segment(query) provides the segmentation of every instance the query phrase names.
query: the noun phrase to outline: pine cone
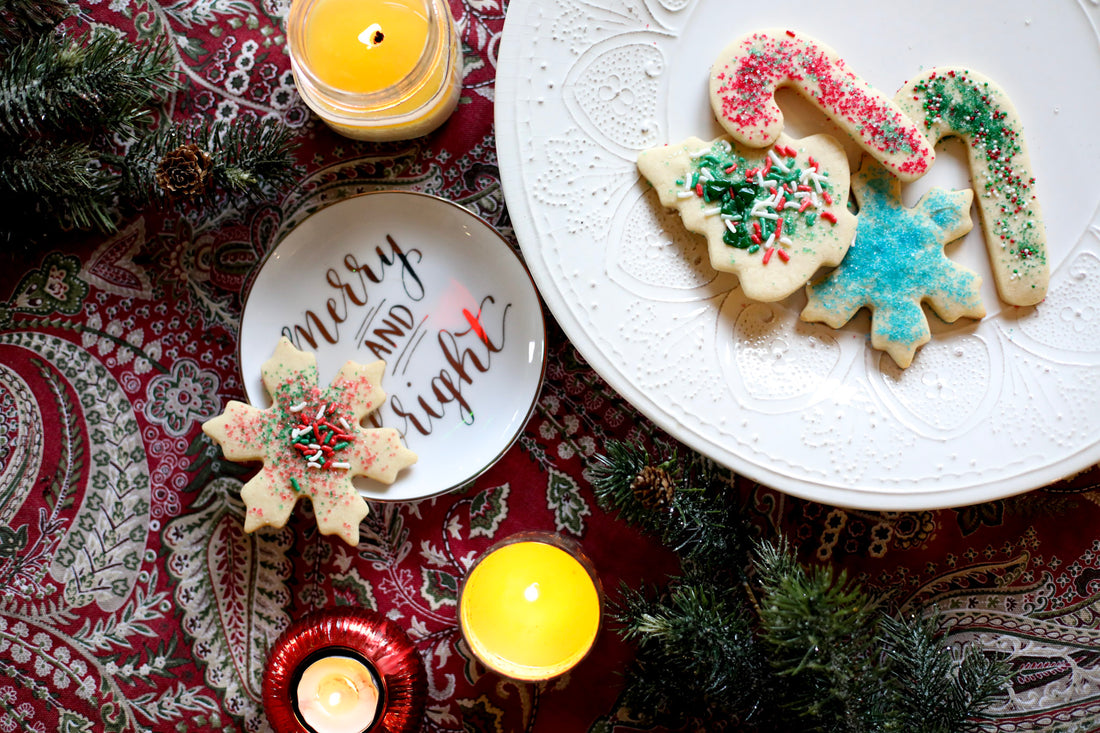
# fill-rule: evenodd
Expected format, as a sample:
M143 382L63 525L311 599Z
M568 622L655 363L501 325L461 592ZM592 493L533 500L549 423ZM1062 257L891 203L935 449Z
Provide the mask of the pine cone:
M187 197L201 194L206 188L209 181L212 164L211 156L194 143L182 145L166 154L156 169L156 180L159 186L172 197Z
M653 466L645 466L637 475L632 482L630 488L643 507L650 510L656 510L668 507L672 501L674 490L672 477L665 469Z

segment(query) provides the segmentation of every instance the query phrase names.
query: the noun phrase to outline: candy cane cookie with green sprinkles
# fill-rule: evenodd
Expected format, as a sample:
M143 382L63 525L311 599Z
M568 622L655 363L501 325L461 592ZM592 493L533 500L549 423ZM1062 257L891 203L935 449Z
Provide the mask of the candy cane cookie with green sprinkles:
M853 72L833 49L807 35L790 30L764 29L741 36L730 43L720 52L710 71L709 96L712 109L719 124L739 143L753 147L767 147L773 144L784 127L784 117L774 98L778 87L790 87L794 89L831 119L861 147L900 179L910 181L919 178L931 167L935 156L934 147L891 98L877 90Z
M959 67L940 67L930 69L904 85L894 99L922 129L932 144L951 136L962 138L967 148L970 171L995 282L1000 298L1010 305L1025 306L1037 304L1045 297L1049 281L1046 234L1021 121L1006 92L992 80L972 70Z

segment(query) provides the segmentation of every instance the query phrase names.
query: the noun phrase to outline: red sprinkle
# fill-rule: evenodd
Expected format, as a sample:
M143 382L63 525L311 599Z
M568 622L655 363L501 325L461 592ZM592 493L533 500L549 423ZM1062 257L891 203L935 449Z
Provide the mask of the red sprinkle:
M824 211L820 214L821 218L826 220L833 224L837 224L837 219L835 215L828 211Z
M775 252L775 247L769 247L765 252L763 256L762 263L766 266Z
M779 257L784 263L789 262L790 256L786 251L782 249L777 249L777 253Z
M697 183L695 187L695 194L699 197L703 197L703 188L702 183Z
M822 191L822 195L827 205L833 205L833 200L831 196L827 191Z

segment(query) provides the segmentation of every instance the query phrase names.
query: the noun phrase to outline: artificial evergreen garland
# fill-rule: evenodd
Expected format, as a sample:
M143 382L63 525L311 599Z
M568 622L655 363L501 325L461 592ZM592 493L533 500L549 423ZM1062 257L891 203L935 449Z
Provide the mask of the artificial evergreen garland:
M291 180L294 161L290 130L275 120L244 120L233 125L168 123L155 127L154 108L180 87L166 44L138 46L113 29L98 26L80 35L69 35L60 24L76 10L67 0L1 0L0 5L0 196L9 212L0 222L0 240L28 243L40 240L58 227L115 231L127 208L168 201L208 205L224 192L232 199L262 198Z
M731 473L695 453L653 460L647 451L631 444L612 442L591 469L599 503L662 541L680 556L682 574L660 590L624 589L611 611L623 637L637 645L637 655L628 679L623 701L636 717L674 728L871 733L967 733L987 729L979 717L1002 695L1009 679L1007 664L972 647L954 651L943 639L935 613L898 617L888 612L885 600L827 566L803 568L784 540L768 541L755 538L731 492Z

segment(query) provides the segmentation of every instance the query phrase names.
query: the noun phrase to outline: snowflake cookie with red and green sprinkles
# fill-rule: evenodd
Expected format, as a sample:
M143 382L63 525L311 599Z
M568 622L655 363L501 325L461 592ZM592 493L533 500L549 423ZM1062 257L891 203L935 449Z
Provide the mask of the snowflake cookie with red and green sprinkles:
M747 148L722 138L709 142L696 138L643 151L637 159L638 170L654 187L663 206L677 209L687 230L706 236L711 265L717 270L736 273L746 296L759 301L779 301L802 287L821 266L840 263L856 232L856 219L847 209L850 182L848 160L837 140L825 134L796 140L781 134L776 144L766 149Z
M824 323L836 329L844 325L864 306L872 311L871 343L874 348L886 351L902 369L911 365L917 349L932 338L922 303L927 302L944 321L953 322L961 317L980 318L986 313L980 296L981 276L947 258L944 246L971 231L972 225L969 210L973 197L971 190L953 191L933 187L911 210L902 203L900 181L865 154L860 170L853 177L853 195L859 205L858 232L841 265L807 285L807 303L800 315L803 321Z
M711 69L709 87L711 107L720 125L738 142L747 146L764 147L772 145L783 130L784 117L774 98L778 87L792 87L831 119L858 144L901 179L908 181L921 177L931 166L935 156L933 146L891 98L882 94L853 72L832 48L806 35L789 30L767 29L745 34L722 49Z
M920 125L930 142L935 143L946 137L960 137L966 144L972 184L975 189L987 248L999 296L1007 303L1019 306L1035 305L1044 299L1049 282L1045 228L1035 188L1035 181L1018 114L1005 91L990 79L974 71L956 67L932 68L907 83L894 98L908 116Z
M353 547L358 544L360 524L370 509L353 485L353 476L365 476L390 485L401 470L415 463L418 457L401 443L399 433L391 428L363 428L360 421L381 406L386 396L379 384L386 364L382 360L365 366L347 361L328 387L319 387L315 355L299 350L285 337L280 340L272 357L261 366L263 382L273 404L265 410L231 400L223 414L203 424L203 431L219 444L228 461L263 461L261 471L244 485L241 494L246 507L245 532L251 532L263 526L284 527L297 501L304 497L311 501L320 533L338 535Z

